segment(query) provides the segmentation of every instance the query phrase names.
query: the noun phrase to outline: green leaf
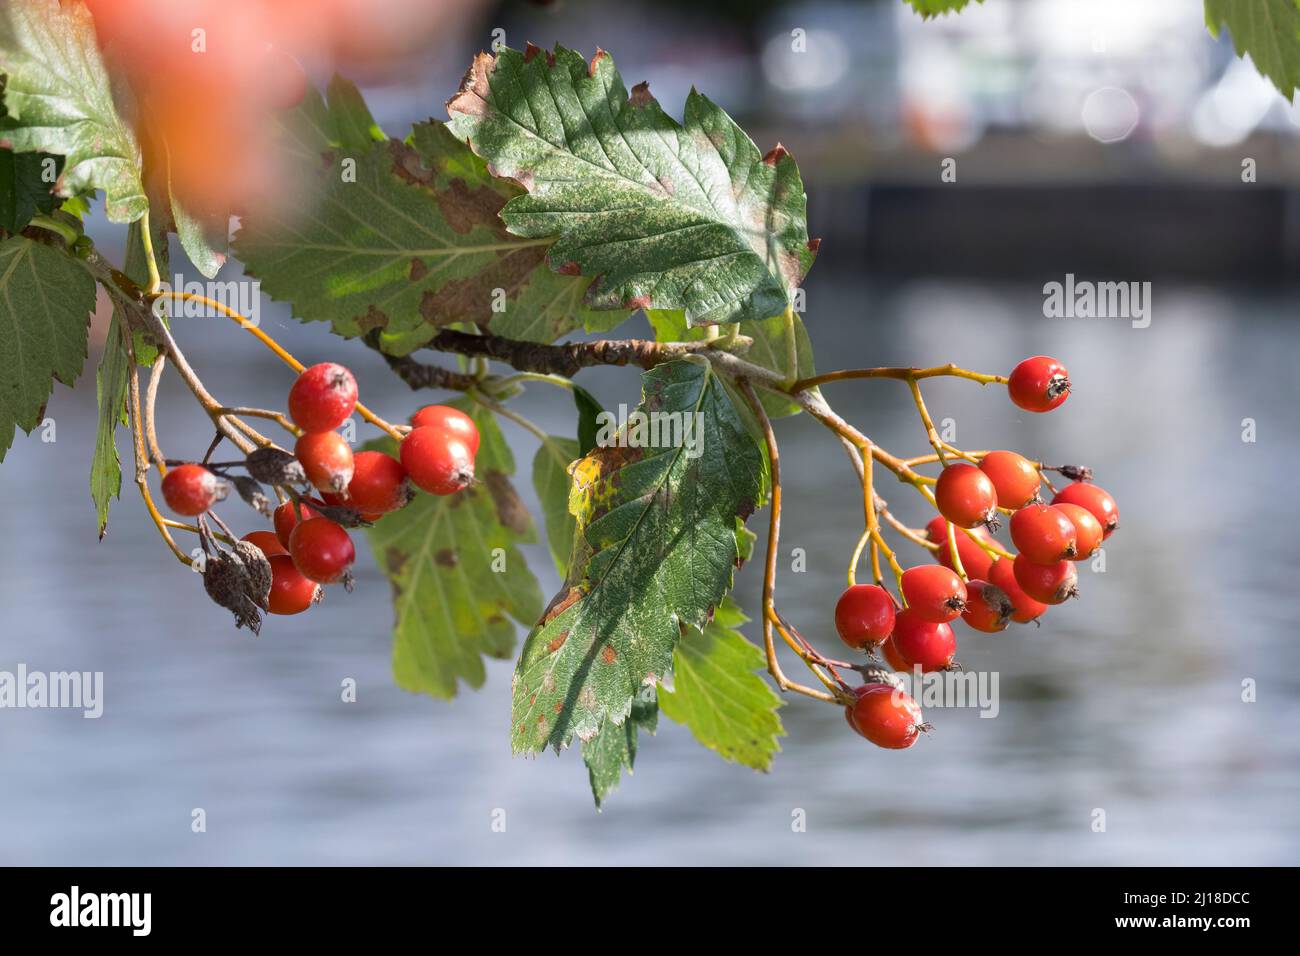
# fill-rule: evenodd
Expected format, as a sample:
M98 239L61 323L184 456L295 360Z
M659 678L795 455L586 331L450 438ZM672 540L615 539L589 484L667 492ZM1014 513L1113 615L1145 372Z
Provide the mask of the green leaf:
M598 418L604 410L599 401L587 390L575 384L572 388L574 402L578 412L577 436L580 456L587 456L596 446L596 439L598 432Z
M392 584L395 614L393 664L396 681L401 688L443 698L454 697L459 679L476 688L486 679L483 657L507 658L514 647L515 627L509 619L528 625L538 618L542 603L540 590L516 545L535 541L535 529L508 477L514 470L513 458L490 412L462 401L450 403L472 415L482 438L475 465L479 482L456 495L441 497L421 493L404 510L379 520L367 533L378 564ZM386 438L366 446L394 454L395 443Z
M229 216L222 213L202 212L192 212L178 199L168 183L168 195L171 213L177 235L190 261L201 274L208 278L215 278L226 261L229 238Z
M633 702L630 715L620 726L607 719L594 737L582 744L582 755L588 769L590 786L598 810L611 791L618 786L623 772L632 773L637 750L639 732L644 730L654 735L657 724L658 709L654 687L646 686Z
M558 236L547 257L557 272L593 277L586 301L598 308L683 308L691 325L763 319L783 312L813 261L817 244L807 239L805 191L794 160L780 144L764 156L725 112L693 89L686 101L684 125L667 116L643 83L628 94L609 54L599 50L589 65L576 52L560 47L548 54L530 45L525 53L503 48L496 57L479 53L449 106L450 128L488 162L494 174L519 182L528 192L508 203L501 216L512 233L527 238Z
M787 376L790 366L789 332L783 315L745 325L742 333L753 338L753 343L743 355L744 360ZM646 310L646 315L654 330L656 342L696 341L706 339L709 329L687 327L684 314L679 310ZM796 378L806 378L815 375L813 349L806 327L798 314L792 314L792 327L794 331ZM769 417L784 417L799 413L800 408L797 403L765 390L758 390L760 401Z
M1287 100L1291 100L1296 89L1300 87L1300 0L1204 0L1205 20L1210 33L1217 38L1223 25L1228 27L1236 51L1239 56L1249 55L1258 71L1269 78Z
M962 11L972 0L904 0L909 4L925 19ZM978 0L981 4L984 0Z
M121 318L116 309L108 329L103 352L96 374L96 390L98 406L98 417L90 477L91 496L96 508L99 538L103 538L107 525L110 499L120 495L121 483L120 459L115 442L115 432L118 425L122 424L128 380L128 357L122 338Z
M81 264L60 250L17 235L0 243L0 462L12 443L15 427L30 433L40 422L55 379L70 387L80 373L87 355L87 324L96 302L95 282Z
M39 153L15 153L6 149L0 149L0 228L10 234L19 233L36 214L50 214L59 202L51 191L54 180L46 181L47 170L52 170L56 180L62 159ZM0 127L0 137L5 135Z
M631 418L626 429L574 465L569 510L577 519L574 551L565 585L527 640L517 666L513 694L512 743L516 752L566 747L574 735L588 741L606 721L622 725L640 688L668 674L680 628L702 625L730 587L739 552L735 529L737 516L746 517L758 506L765 487L766 460L755 438L707 361L693 357L655 367L644 373L641 413L661 413L655 421L695 422L691 454L683 441L649 434Z
M140 173L141 157L134 135L115 109L109 78L97 48L94 24L91 15L79 0L61 4L56 0L9 0L0 11L0 70L7 75L5 102L11 128L3 134L17 152L45 152L66 157L66 165L55 191L62 198L98 189L105 190L107 216L114 222L132 222L149 209Z
M568 466L581 456L578 442L572 439L550 436L540 444L533 461L532 477L542 508L548 544L560 578L565 578L572 550L575 522L568 509L570 482Z
M465 321L511 338L549 341L585 325L603 330L626 314L597 313L582 305L582 279L553 275L544 264L546 240L520 240L506 232L497 214L516 189L487 175L480 162L440 124L418 124L408 144L392 140L328 153L329 165L320 171L320 194L310 210L261 210L246 216L235 244L237 254L271 297L292 303L295 315L306 321L330 321L338 335L355 336L380 328L384 350L401 355L429 341L442 327Z
M776 711L783 702L758 671L765 671L765 654L741 634L738 628L749 619L727 598L704 629L690 629L676 645L673 672L673 691L660 687L659 703L665 716L688 727L700 743L726 758L757 770L767 770L780 748L776 738L785 734Z

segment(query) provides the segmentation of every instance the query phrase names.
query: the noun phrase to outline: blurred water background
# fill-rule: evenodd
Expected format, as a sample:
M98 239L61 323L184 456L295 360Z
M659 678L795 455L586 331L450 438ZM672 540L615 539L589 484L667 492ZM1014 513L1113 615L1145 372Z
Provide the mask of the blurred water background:
M397 691L390 678L389 590L364 547L355 593L334 592L317 613L270 621L258 640L234 628L161 546L128 482L99 543L85 480L95 419L92 363L75 391L58 386L48 408L58 440L19 436L0 471L0 669L104 671L105 715L86 721L77 711L0 710L0 864L834 863L883 858L905 864L1293 864L1300 861L1300 648L1292 631L1297 560L1294 539L1300 295L1285 280L1297 254L1295 128L1285 103L1241 78L1228 52L1203 34L1199 3L988 3L956 20L924 26L888 4L757 4L735 21L701 7L571 4L562 12L477 10L414 81L372 76L367 91L386 130L436 114L469 56L501 22L509 40L612 49L630 83L645 77L672 113L691 81L760 131L775 130L800 160L823 253L808 282L808 321L820 367L955 363L995 372L1040 351L1065 358L1078 392L1050 417L1020 414L998 390L943 380L926 387L935 418L954 418L963 447L1013 447L1045 460L1089 463L1120 502L1124 527L1108 544L1106 573L1081 572L1082 600L1000 635L960 634L963 663L1000 674L1000 715L989 721L973 710L929 710L936 733L905 753L880 752L847 731L837 710L795 699L781 712L789 735L769 775L723 763L668 720L642 745L635 772L597 815L578 753L512 759L508 741L510 661L491 662L486 686L445 703ZM779 423L787 500L782 544L807 549L807 573L781 576L780 604L815 643L836 647L830 614L859 522L856 482L840 447L814 421ZM289 381L275 360L223 320L179 319L178 336L210 387L245 404L280 405ZM366 403L397 419L420 402L369 355L263 301L262 323L305 362L342 358L359 374ZM1042 284L1070 273L1154 284L1152 322L1044 318ZM1025 180L1040 186L1028 225L968 208L950 222L976 249L928 258L944 208L937 162L949 154L1012 202L1026 203ZM926 450L905 388L869 381L827 387L836 408L893 451ZM1246 188L1219 196L1223 231L1184 227L1197 189L1232 185L1243 154L1269 158L1267 215ZM174 454L201 455L208 436L204 420L173 378L164 383L160 428ZM1128 89L1141 117L1119 140L1104 146L1082 123L1084 102L1099 87ZM838 39L797 83L774 57L801 23ZM533 385L528 414L553 433L570 434L575 416L567 396ZM1154 228L1167 237L1141 264L1090 274L1109 249ZM580 379L609 406L636 399L634 372L597 368ZM1276 254L1264 276L1236 263L1225 233ZM507 423L528 503L532 439ZM1108 182L1166 200L1125 215ZM759 567L741 573L737 595L752 615L758 605ZM525 550L546 593L558 584L541 545ZM907 231L907 188L939 210ZM905 519L925 520L902 487L883 490ZM1182 64L1181 87L1164 91L1160 63ZM112 253L116 232L99 221L91 232ZM1056 185L1086 198L1069 206L1053 202ZM357 703L339 702L343 679L357 680ZM208 832L191 833L191 809L202 807ZM253 514L233 503L224 512L253 528ZM1244 679L1257 681L1258 702L1242 703ZM1258 441L1242 442L1244 418L1256 420ZM1091 829L1095 808L1106 810L1106 832ZM794 811L806 812L806 832L791 831ZM498 807L509 822L503 834L490 827Z

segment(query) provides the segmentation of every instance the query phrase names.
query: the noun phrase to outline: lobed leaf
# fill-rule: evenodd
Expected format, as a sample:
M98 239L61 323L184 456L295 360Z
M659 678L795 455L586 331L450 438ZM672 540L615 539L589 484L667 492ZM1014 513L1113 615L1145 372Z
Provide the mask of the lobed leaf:
M16 427L30 433L40 422L55 379L70 387L79 375L87 355L87 324L95 306L95 283L82 265L60 250L21 236L13 236L0 243L0 461L11 445Z
M646 686L633 702L629 717L619 726L609 719L605 721L595 736L582 744L582 756L588 769L589 781L597 808L601 807L611 791L617 787L624 772L632 773L637 752L639 732L645 731L653 735L657 729L658 707L654 688Z
M141 177L141 156L135 137L116 109L109 77L97 48L94 21L81 0L8 0L0 9L0 72L6 73L5 104L8 116L2 136L15 152L46 152L67 158L54 192L65 197L104 189L106 214L114 222L132 222L147 211L148 203Z
M748 619L729 597L703 629L690 629L676 645L673 670L673 689L660 688L658 702L665 716L688 727L697 741L726 758L757 770L767 770L780 748L776 738L785 735L777 711L783 702L760 674L766 666L763 652L740 633L739 628Z
M736 533L737 517L747 517L760 503L766 487L766 460L751 428L706 360L690 357L645 371L639 412L698 416L699 454L693 458L682 444L639 434L633 424L573 465L569 509L576 519L574 550L566 583L526 641L516 669L513 693L512 743L517 753L567 746L574 735L589 741L608 723L619 727L627 718L639 691L669 673L677 637L684 627L702 627L729 588L741 554Z
M548 54L531 45L523 52L503 48L498 55L478 54L448 107L451 131L466 139L496 175L516 180L528 193L511 200L501 214L511 233L528 238L558 236L547 257L557 272L593 277L585 298L596 308L683 309L690 326L762 319L783 313L815 257L817 242L807 238L805 192L794 159L779 144L764 156L724 111L693 89L687 99L683 125L666 115L643 82L629 96L609 54L600 50L588 65L577 52L558 46Z
M1225 24L1231 35L1234 48L1239 56L1249 55L1255 66L1264 76L1268 77L1287 100L1292 99L1296 89L1300 88L1300 2L1292 0L1205 0L1204 9L1206 23L1210 33L1217 37Z

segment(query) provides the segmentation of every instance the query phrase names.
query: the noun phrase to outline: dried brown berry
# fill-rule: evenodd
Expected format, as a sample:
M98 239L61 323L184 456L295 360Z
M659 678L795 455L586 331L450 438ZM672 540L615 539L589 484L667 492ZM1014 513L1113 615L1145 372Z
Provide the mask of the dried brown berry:
M259 483L272 485L299 484L306 482L306 475L301 464L294 455L275 447L266 447L255 450L246 457L245 467L251 477Z

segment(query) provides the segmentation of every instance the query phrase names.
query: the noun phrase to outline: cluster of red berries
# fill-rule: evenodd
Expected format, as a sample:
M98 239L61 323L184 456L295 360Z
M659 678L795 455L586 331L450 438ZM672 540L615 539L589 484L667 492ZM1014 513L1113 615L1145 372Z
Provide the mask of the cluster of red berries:
M357 407L358 389L354 375L340 364L322 363L302 371L288 395L288 415L301 432L292 454L273 448L259 449L233 465L177 464L162 480L163 496L171 510L186 516L202 516L235 485L241 497L272 517L275 531L252 531L240 540L254 546L269 563L269 573L251 573L251 583L238 579L246 594L231 596L208 591L222 604L235 610L238 621L252 625L256 618L243 599L272 614L299 614L321 599L321 585L341 583L350 589L355 548L346 528L364 526L410 503L416 488L437 495L453 494L472 483L480 435L472 419L458 409L433 404L415 412L396 458L376 450L354 451L338 430ZM277 486L285 500L272 512L261 485ZM244 466L249 477L228 475L226 467ZM241 559L246 566L251 561L246 548ZM205 548L216 541L205 537ZM219 574L229 576L224 565Z
M875 584L853 584L841 596L835 608L835 625L842 640L850 647L872 653L878 649L892 670L930 672L953 667L957 641L951 625L959 616L970 628L987 634L1003 631L1011 621L1028 623L1078 593L1076 563L1089 559L1118 526L1119 512L1113 497L1091 482L1089 469L1069 466L1055 469L1073 480L1045 504L1040 500L1041 466L1012 451L992 451L975 464L963 461L947 464L935 483L934 496L940 514L929 522L925 536L939 547L932 553L939 564L908 567L901 576L902 607L888 590ZM924 724L915 700L884 680L856 688L857 702L845 709L850 726L879 746L898 749L912 746ZM1010 398L1023 409L1041 413L1057 407L1068 397L1070 386L1066 369L1055 359L1038 355L1019 364L1009 378ZM992 554L971 536L992 547L1000 510L1010 513L1010 537L1018 553L1011 559ZM953 536L958 562L953 561L950 524L957 530Z

